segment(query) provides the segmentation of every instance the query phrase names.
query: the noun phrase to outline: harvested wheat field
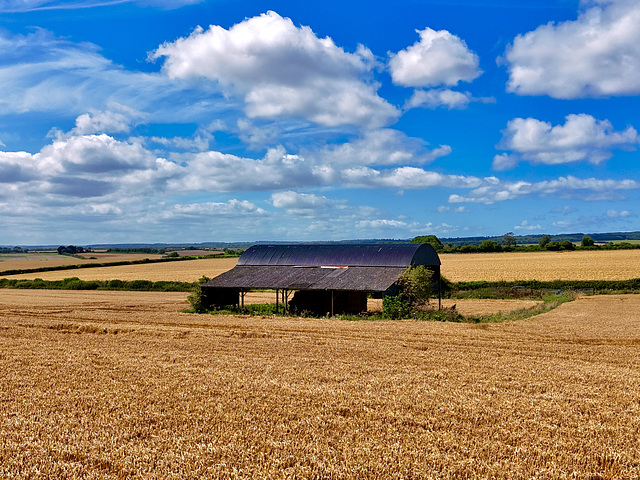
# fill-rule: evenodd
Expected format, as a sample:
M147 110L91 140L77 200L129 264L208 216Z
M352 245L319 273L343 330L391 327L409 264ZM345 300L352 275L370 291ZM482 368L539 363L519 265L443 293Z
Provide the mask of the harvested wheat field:
M291 318L233 317L181 314L186 294L106 292L1 291L0 302L0 478L122 479L309 478L327 479L432 478L582 478L633 479L640 475L640 296L606 296L582 298L527 321L479 325L415 322L356 322Z
M0 254L0 271L41 268L68 265L130 261L134 261L146 259L159 259L163 256L159 254L130 254L98 252L93 252L82 254L81 258L65 255L59 255L55 252L31 252L23 254Z
M561 280L625 280L640 277L640 250L607 250L601 251L586 250L582 251L558 252L522 252L467 254L440 254L443 276L452 281L469 281L482 280L486 281Z
M214 277L234 267L238 259L233 257L215 258L177 261L147 264L100 267L93 268L31 273L5 276L5 278L18 279L31 279L40 278L44 280L60 280L70 277L77 277L83 280L108 280L117 279L127 281L135 280L195 282L203 276Z

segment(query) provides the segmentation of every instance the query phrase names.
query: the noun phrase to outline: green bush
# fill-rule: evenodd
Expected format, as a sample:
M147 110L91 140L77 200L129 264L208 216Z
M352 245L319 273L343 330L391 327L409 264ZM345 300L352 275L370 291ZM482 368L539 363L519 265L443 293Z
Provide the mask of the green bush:
M433 288L433 272L421 264L407 269L398 279L397 283L402 297L408 302L412 309L427 303L432 294Z
M442 309L440 310L430 310L421 314L416 318L419 320L431 321L450 322L462 323L469 322L469 320L463 316L463 315L452 309Z
M399 295L395 296L385 296L383 299L383 317L395 320L410 317L413 312L412 306L409 301L404 299Z
M190 304L193 312L198 313L205 313L207 310L204 304L202 290L198 284L194 289L192 294L186 297Z

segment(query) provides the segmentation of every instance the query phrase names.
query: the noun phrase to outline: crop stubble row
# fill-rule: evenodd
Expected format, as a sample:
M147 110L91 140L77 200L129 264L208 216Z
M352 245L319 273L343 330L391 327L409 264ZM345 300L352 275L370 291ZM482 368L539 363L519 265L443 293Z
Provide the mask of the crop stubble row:
M71 291L28 298L29 292L9 291L0 300L0 478L70 478L590 478L637 478L640 474L640 328L638 296L587 297L531 320L495 325L470 325L415 322L356 322L191 315L177 313L185 301L180 294L92 292L75 301Z

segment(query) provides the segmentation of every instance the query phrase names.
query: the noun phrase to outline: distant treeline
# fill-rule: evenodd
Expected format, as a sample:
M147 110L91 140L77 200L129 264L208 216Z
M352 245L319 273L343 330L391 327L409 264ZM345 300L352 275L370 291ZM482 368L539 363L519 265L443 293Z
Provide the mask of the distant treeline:
M6 247L0 247L0 254L13 254L28 253L29 251L28 249L19 247L12 247L14 248Z
M168 246L166 247L138 247L124 248L116 247L107 249L106 253L140 254L159 254L163 255L169 252L173 253L177 251L189 252L195 250L200 250L202 249L194 246L188 247L174 247ZM216 249L211 251L211 255L238 256L242 254L244 250L236 250L228 248Z
M447 239L441 240L434 235L418 236L411 240L412 243L429 243L440 253L480 253L503 252L561 251L584 250L607 250L640 249L640 244L634 244L623 241L615 243L596 244L592 236L584 235L576 241L578 245L569 239L559 240L553 240L559 236L544 235L540 237L535 237L535 243L520 245L519 241L521 237L516 237L510 232L501 237L500 241L486 239L478 244L468 244L458 245L446 243Z
M549 237L549 241L556 242L568 241L574 243L580 243L585 235L590 236L596 243L635 241L640 240L640 232L612 232L610 233L581 233L548 235L514 235L513 238L518 245L529 244L537 244L542 237ZM486 240L492 240L503 244L503 236L454 237L446 238L441 238L442 243L449 246L479 245Z
M57 249L57 254L62 255L74 256L85 253L91 253L91 249L79 246L69 245L67 246L59 246Z
M134 247L130 248L108 248L105 253L114 253L137 254L165 254L168 249L170 250L170 247Z

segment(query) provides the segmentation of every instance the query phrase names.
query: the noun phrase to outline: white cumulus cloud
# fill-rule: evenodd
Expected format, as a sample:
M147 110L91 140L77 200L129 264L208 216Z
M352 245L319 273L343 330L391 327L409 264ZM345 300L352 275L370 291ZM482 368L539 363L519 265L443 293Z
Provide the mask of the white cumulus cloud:
M416 90L410 99L405 103L405 109L420 107L435 109L439 107L445 107L449 109L465 109L472 100L471 94L467 92L464 93L447 89L433 89L429 90Z
M449 203L477 203L492 204L504 201L530 196L546 196L551 195L563 197L575 197L584 200L597 200L606 198L611 199L621 192L627 190L635 190L640 189L640 181L628 179L624 180L600 179L592 178L582 179L572 176L566 176L552 180L537 182L518 181L514 182L502 182L496 179L486 182L481 186L472 190L466 195L453 194L449 196Z
M116 133L129 133L133 124L137 123L137 120L143 116L142 113L121 105L115 105L113 110L101 111L93 110L88 113L84 113L76 118L76 128L71 132L82 135L84 134L105 133L111 134Z
M193 217L195 218L210 217L222 217L235 218L250 215L265 215L267 211L246 200L232 199L226 202L205 202L201 203L175 204L163 210L158 216L163 219L173 219Z
M436 31L428 27L423 30L417 32L420 36L420 40L413 45L395 54L390 53L389 66L393 82L398 85L413 87L424 87L444 85L449 86L455 86L461 81L471 82L483 72L479 68L479 60L477 55L468 48L465 42L458 37L445 30Z
M591 0L583 2L583 6L590 7L582 10L576 20L557 24L549 23L523 35L517 36L504 55L509 71L507 90L522 95L548 95L555 98L564 99L621 95L634 95L640 92L640 3L635 0Z
M509 121L497 148L513 151L512 155L504 154L495 156L493 166L495 170L504 170L514 167L519 159L542 164L558 164L582 161L586 161L596 164L612 157L612 149L626 149L635 148L640 140L637 132L631 125L622 131L615 131L609 120L598 120L588 114L573 114L567 116L565 124L553 126L549 123L532 118L517 118Z
M399 112L375 92L379 86L370 79L375 63L372 53L361 45L355 53L346 52L328 37L320 38L307 26L296 27L290 19L270 11L262 15L247 19L229 29L213 25L207 30L198 28L188 37L164 44L149 55L151 59L164 58L163 71L172 78L204 78L216 82L230 94L238 94L244 97L246 114L252 118L273 118L294 117L303 118L325 126L354 125L381 126L397 118Z
M315 194L308 194L291 191L284 191L282 192L276 192L271 195L271 202L274 207L285 210L288 214L309 215L322 215L322 213L336 204L336 201L331 200L324 196Z
M520 224L513 227L515 231L519 230L524 231L538 231L542 230L543 227L539 224L530 224L527 220L523 220Z
M451 147L447 145L441 145L430 150L424 141L408 136L400 131L392 129L379 129L366 132L361 137L349 142L325 147L315 151L305 151L305 157L316 159L317 163L338 165L343 168L355 165L361 166L368 165L418 165L427 163L451 153Z

